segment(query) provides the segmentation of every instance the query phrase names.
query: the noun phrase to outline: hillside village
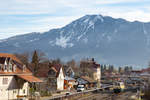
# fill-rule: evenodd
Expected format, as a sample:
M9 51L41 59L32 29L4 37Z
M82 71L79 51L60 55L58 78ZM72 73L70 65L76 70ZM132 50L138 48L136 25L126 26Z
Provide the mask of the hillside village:
M100 65L95 62L94 59L88 61L90 71L92 71L90 78L86 73L85 64L82 65L82 70L84 70L83 74L81 76L77 75L75 71L73 70L72 66L65 66L58 62L60 61L44 62L39 62L39 60L37 52L35 51L32 58L32 62L27 64L28 63L23 62L13 54L0 53L0 78L1 82L0 87L2 97L0 97L0 100L3 100L14 99L31 96L32 92L40 92L41 95L45 96L52 95L52 93L61 92L65 90L74 90L75 88L78 84L82 84L86 85L86 88L90 88L96 86L97 83L100 82L100 75L101 77L100 69Z
M135 70L130 66L123 67L119 67L117 70L113 65L107 65L101 64L101 65L96 62L94 58L88 59L84 59L80 61L79 65L73 60L70 61L66 63L62 63L59 59L53 60L49 60L45 58L43 54L36 51L34 51L31 62L30 60L29 62L28 55L26 54L14 54L0 53L0 95L4 96L0 96L0 100L13 100L21 98L30 99L36 98L35 94L42 97L47 96L52 96L55 94L59 94L69 92L81 91L78 86L84 86L84 89L89 90L96 88L99 89L103 87L107 84L112 85L116 81L122 81L126 82L127 85L132 84L144 84L138 79L142 77L143 81L147 82L149 81L150 71L149 69ZM133 81L132 80L134 79L134 83L132 83Z

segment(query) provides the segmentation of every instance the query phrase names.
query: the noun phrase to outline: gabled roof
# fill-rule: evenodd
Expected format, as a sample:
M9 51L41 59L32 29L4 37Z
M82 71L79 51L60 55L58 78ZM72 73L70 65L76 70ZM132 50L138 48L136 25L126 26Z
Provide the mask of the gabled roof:
M73 73L73 71L72 67L67 67L69 68L65 71L68 72L70 69Z
M71 77L67 76L66 75L64 79L68 81L75 81L75 79Z
M32 75L16 75L19 77L31 83L42 82L44 81L42 81L38 78Z
M50 67L49 71L52 70L56 72L56 77L58 77L60 72L60 70L62 67L62 65L60 64L54 64L54 65ZM65 77L64 71L62 68L63 74Z
M3 58L9 58L13 59L13 60L18 62L18 63L22 64L22 63L17 57L12 54L4 53L0 53L0 58L3 57L1 58L5 57Z
M55 71L59 72L61 68L61 65L60 64L56 64L51 67L55 69Z
M0 69L2 70L0 73L2 75L9 75L22 74L29 74L30 73L31 75L31 72L27 67L24 72L23 70L23 66L24 66L22 62L15 56L13 54L1 53L0 54L0 64L4 64L6 60L8 64L11 60L11 64L16 65L16 68L17 66L15 73L14 71L10 72L4 72L4 69Z
M95 83L97 81L95 81L89 77L87 76L81 76L81 78L89 82L90 83Z
M142 69L141 71L142 73L147 72L149 72L150 74L150 68L145 68L147 69Z

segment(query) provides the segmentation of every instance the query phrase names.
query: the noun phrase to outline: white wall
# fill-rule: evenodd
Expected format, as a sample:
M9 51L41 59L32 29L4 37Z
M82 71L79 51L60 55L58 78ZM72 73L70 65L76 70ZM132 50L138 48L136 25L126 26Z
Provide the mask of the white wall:
M29 86L28 82L25 82L22 88L23 89L19 89L18 90L16 81L14 77L15 76L0 76L0 100L16 99L17 99L17 95L27 95L28 91L28 86ZM8 84L3 84L3 78L8 78ZM25 93L22 92L25 90ZM9 91L8 89L9 87Z
M101 71L99 66L93 74L95 82L96 81L100 80L101 78Z
M64 77L63 72L61 67L60 72L57 78L57 90L64 90Z
M97 68L97 80L100 80L101 78L101 72L100 68L101 67Z

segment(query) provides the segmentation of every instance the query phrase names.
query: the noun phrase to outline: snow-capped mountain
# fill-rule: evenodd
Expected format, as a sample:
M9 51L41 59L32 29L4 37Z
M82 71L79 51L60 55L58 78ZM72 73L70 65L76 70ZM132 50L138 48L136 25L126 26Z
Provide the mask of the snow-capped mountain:
M40 50L44 52L51 58L58 58L58 57L65 60L72 59L76 59L88 57L93 57L101 63L122 64L147 64L150 59L150 23L145 23L136 21L132 22L127 21L123 19L116 19L108 16L94 15L86 15L61 28L57 29L53 29L49 31L42 34L38 33L33 33L17 36L16 36L3 40L0 41L0 52L5 52L10 53L19 52L32 51L36 49Z

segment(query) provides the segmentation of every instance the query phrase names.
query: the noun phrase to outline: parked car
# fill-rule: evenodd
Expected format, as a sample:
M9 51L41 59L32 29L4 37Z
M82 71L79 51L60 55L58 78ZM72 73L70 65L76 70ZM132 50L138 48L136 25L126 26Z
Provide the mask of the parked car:
M67 96L71 95L71 92L66 92L66 96Z
M85 90L85 86L83 85L78 85L77 90L77 92L80 92Z

